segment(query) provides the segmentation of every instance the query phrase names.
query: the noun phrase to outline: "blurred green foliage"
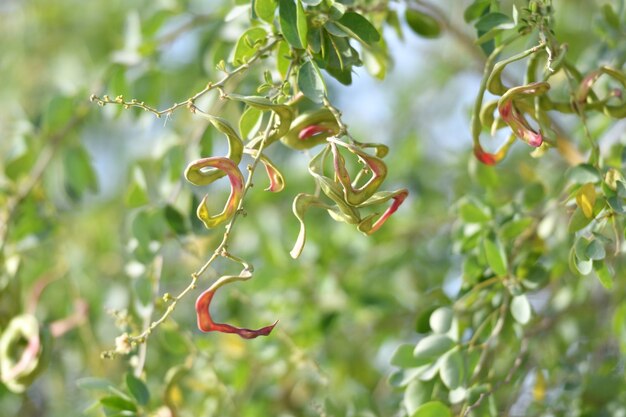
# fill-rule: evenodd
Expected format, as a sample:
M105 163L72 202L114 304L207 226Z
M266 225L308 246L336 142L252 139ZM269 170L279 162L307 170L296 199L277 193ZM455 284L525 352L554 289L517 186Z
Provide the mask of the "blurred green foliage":
M176 0L87 2L72 0L6 0L0 4L0 133L0 364L12 364L29 351L38 359L17 372L0 365L0 414L4 416L145 415L164 416L408 416L489 415L602 416L625 414L626 305L624 300L624 123L595 112L585 117L550 114L579 155L593 155L594 137L601 160L570 167L572 161L553 149L534 159L522 142L495 168L478 163L470 153L470 110L486 55L514 28L515 13L530 5L523 1L423 2L279 0L233 1ZM158 118L143 108L92 104L89 95L132 98L158 109L182 102L257 53L266 34L281 29L285 39L269 59L270 80L262 65L228 81L226 91L247 94L283 93L272 82L288 73L290 52L309 48L295 83L315 108L327 87L332 103L343 111L352 135L364 142L383 142L389 146L387 183L410 190L406 203L378 232L369 237L315 209L306 213L307 245L298 261L288 255L300 228L291 206L298 192L316 192L306 165L316 151L296 152L275 145L266 151L285 176L287 188L278 194L262 192L268 181L261 169L245 202L245 216L239 217L227 250L255 265L254 279L222 289L212 308L219 320L254 328L280 319L271 336L248 341L216 332L205 334L197 330L194 297L222 274L238 274L239 266L220 257L199 280L195 295L182 299L169 319L152 332L147 344L125 345L124 333L137 334L167 311L171 295L177 295L220 243L222 230L207 230L194 213L202 195L211 192L210 211L220 210L229 192L221 183L200 188L184 182L185 165L202 156L226 154L223 135L202 118L184 109ZM623 1L553 1L551 19L556 39L569 45L568 57L584 74L606 64L623 71L626 54L626 20ZM245 107L212 91L197 103L249 133L255 132L255 114L237 124ZM552 90L568 99L567 79L557 77ZM518 52L535 45L533 35L512 45ZM102 360L101 352L116 349L131 354ZM506 75L520 83L524 75L521 66ZM616 88L602 78L597 94ZM372 85L362 67L382 82ZM29 324L35 316L39 332Z

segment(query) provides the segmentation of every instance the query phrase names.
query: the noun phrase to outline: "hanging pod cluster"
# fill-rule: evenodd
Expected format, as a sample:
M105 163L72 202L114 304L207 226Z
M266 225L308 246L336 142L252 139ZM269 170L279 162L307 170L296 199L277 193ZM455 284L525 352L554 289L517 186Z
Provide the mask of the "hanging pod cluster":
M406 198L408 194L406 188L391 192L379 190L387 174L387 166L381 158L388 152L388 148L381 144L350 144L342 142L334 138L328 138L328 145L310 161L309 171L315 180L321 191L330 201L314 195L303 193L297 195L293 203L293 211L300 223L300 231L295 244L290 253L293 258L299 257L303 249L306 239L306 226L304 220L304 216L309 207L319 207L327 210L329 214L334 220L356 225L358 230L367 235L375 233L398 208ZM354 180L350 176L343 156L340 152L340 148L344 149L357 158L364 166ZM382 214L376 212L363 216L360 210L365 208L379 206L389 201L393 200L391 204ZM333 172L332 177L325 174L325 160L332 154L332 166ZM365 184L359 186L360 178L364 175L371 175ZM367 154L364 149L370 147L375 148L376 155Z
M305 212L312 206L325 208L333 219L356 225L358 230L367 235L376 232L398 208L408 195L406 188L391 192L379 190L387 175L387 167L382 159L388 152L386 145L356 142L346 143L336 138L343 133L334 112L325 107L298 113L295 107L297 100L290 104L273 103L269 98L222 93L222 98L242 102L250 109L258 110L261 118L263 112L272 112L266 130L245 143L237 131L228 121L193 108L194 112L206 118L214 128L226 136L228 144L228 155L204 157L190 163L183 174L190 183L199 186L206 186L226 176L230 184L230 194L221 213L210 214L207 203L210 198L208 194L203 197L197 209L197 216L207 228L213 228L231 221L239 209L246 190L244 177L239 167L245 153L264 165L270 182L267 191L276 192L283 190L285 183L284 177L263 151L278 141L293 150L305 150L324 144L323 150L310 160L309 171L325 197L302 193L296 196L293 203L293 211L300 224L300 232L290 256L296 258L301 254L306 239ZM276 324L253 330L215 322L209 312L210 304L218 288L228 283L251 279L253 269L251 265L223 251L222 256L242 264L243 268L240 274L222 276L196 299L196 311L198 328L203 332L216 331L236 334L247 339L268 335ZM363 165L358 174L352 179L342 152L354 158ZM381 213L371 209L364 215L364 210L378 207L390 201L390 205ZM367 149L373 149L373 154L368 153Z
M605 66L583 75L566 58L567 49L565 45L557 46L553 43L543 42L527 50L496 63L495 62L506 47L522 35L518 34L503 41L491 54L486 62L485 75L475 104L472 123L473 150L477 159L486 165L494 165L503 159L516 139L520 139L531 147L543 149L557 144L557 137L551 125L549 111L555 111L566 114L577 114L582 117L585 111L600 111L610 117L617 118L626 118L626 103L623 99L622 90L618 88L611 89L606 97L600 98L593 92L592 87L603 74L618 82L621 88L626 88L626 75L619 70ZM512 130L506 142L494 153L486 152L480 143L480 135L484 129L489 130L493 136L496 131L506 127ZM526 76L523 85L510 87L506 86L502 80L503 71L510 64L527 58ZM554 99L548 93L551 88L550 79L557 74L563 75L573 85L569 101ZM500 98L483 103L483 99L486 91ZM537 76L540 61L545 63L543 72L539 80ZM532 119L538 128L534 128L528 120Z

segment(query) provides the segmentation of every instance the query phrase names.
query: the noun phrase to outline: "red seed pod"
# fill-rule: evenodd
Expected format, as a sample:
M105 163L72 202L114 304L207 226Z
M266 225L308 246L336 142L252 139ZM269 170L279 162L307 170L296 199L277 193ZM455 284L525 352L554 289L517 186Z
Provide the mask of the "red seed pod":
M332 130L327 127L319 125L309 125L304 128L299 132L298 137L299 140L306 140L310 138L315 137L321 134L332 134Z

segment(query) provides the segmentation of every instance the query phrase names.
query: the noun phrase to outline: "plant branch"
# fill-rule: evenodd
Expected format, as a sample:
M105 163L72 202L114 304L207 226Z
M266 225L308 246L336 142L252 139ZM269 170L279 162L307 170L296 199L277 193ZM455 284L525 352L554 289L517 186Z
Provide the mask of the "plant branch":
M122 95L118 96L112 100L108 95L104 95L102 98L94 94L90 96L91 101L103 106L107 104L114 104L121 105L125 108L136 107L152 113L159 118L164 115L170 115L176 110L182 107L186 107L192 111L195 109L195 102L211 90L223 88L228 81L237 75L244 72L250 68L250 66L275 47L279 43L280 38L273 38L267 45L260 49L245 63L239 66L232 71L227 73L221 80L215 83L209 82L203 89L184 101L173 105L167 108L160 110L135 99L129 101L125 101Z

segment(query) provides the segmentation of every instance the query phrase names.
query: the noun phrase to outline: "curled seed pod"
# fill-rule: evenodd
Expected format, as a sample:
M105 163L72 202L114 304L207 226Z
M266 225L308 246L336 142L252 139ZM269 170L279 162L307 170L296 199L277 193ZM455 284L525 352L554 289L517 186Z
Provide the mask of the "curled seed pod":
M203 169L208 168L214 168L228 176L231 187L230 195L222 212L216 215L210 215L206 204L208 195L204 196L197 209L197 215L207 228L211 228L230 220L235 213L243 195L244 183L243 176L234 161L225 157L211 157L200 159L189 164L185 171L185 177L196 185L199 182L193 182L188 178L191 174L194 179L199 178L203 178ZM213 176L213 169L209 175ZM210 182L214 182L213 178Z
M542 95L551 87L547 82L535 82L527 85L511 88L502 96L498 102L498 110L502 120L510 126L514 134L525 142L534 147L539 147L543 142L543 137L541 132L536 132L529 124L522 113L518 109L515 103L516 100L520 100L524 98Z
M377 214L370 215L361 221L358 226L358 230L367 235L370 235L379 230L392 214L396 212L408 195L408 190L405 189L401 189L393 192L385 191L377 193L359 207L364 207L372 205L378 205L392 199L392 203L380 217L376 219Z
M593 97L592 87L601 75L605 74L617 81L621 84L622 88L626 88L626 75L620 71L610 67L604 66L589 73L583 78L575 95L575 101L574 105L579 112L586 108L591 108L595 109L599 107L608 116L616 118L626 118L626 102L619 104L609 104L608 101L613 98L622 99L622 91L619 89L613 89L605 99L593 101L589 102L591 97Z
M11 320L0 338L0 380L12 391L18 393L24 392L27 388L43 370L47 363L51 341L48 333L42 331L36 318L29 314L23 314L15 317Z
M281 173L271 160L263 154L259 155L257 149L250 149L246 148L245 153L252 155L254 158L258 158L260 162L264 165L267 174L270 181L270 186L264 190L266 191L275 192L279 192L283 190L285 186L285 181L283 176Z
M505 157L513 143L515 142L515 135L512 134L501 148L495 153L491 153L484 151L480 144L475 145L473 151L476 158L482 163L486 165L492 166L498 163Z
M216 323L212 318L210 311L210 304L216 291L221 287L229 283L236 281L244 281L252 278L252 267L244 262L234 257L230 256L229 257L243 264L244 268L239 275L228 275L220 277L211 287L202 293L197 299L195 307L197 316L197 324L200 331L205 332L217 331L224 333L231 333L236 334L243 338L248 339L269 335L277 323L254 330L245 328L241 328L222 323Z
M371 197L375 193L385 180L387 173L387 169L386 165L381 159L366 153L355 146L331 139L329 139L333 156L333 160L336 177L342 187L345 200L348 204L355 206L361 204ZM344 147L354 154L367 165L372 174L371 178L363 186L355 188L345 166L345 161L342 155L339 153L338 146Z
M218 130L226 135L228 141L229 149L227 156L225 158L231 160L236 166L241 161L243 153L243 142L236 131L229 122L221 118L197 111L197 113L208 119ZM226 175L225 171L218 169L206 169L206 166L200 166L196 163L191 163L185 171L185 178L194 185L207 185Z
M333 113L325 107L320 109L303 113L293 120L289 130L281 140L282 143L291 148L298 150L310 149L315 146L326 143L326 139L339 133L340 129L335 117Z

